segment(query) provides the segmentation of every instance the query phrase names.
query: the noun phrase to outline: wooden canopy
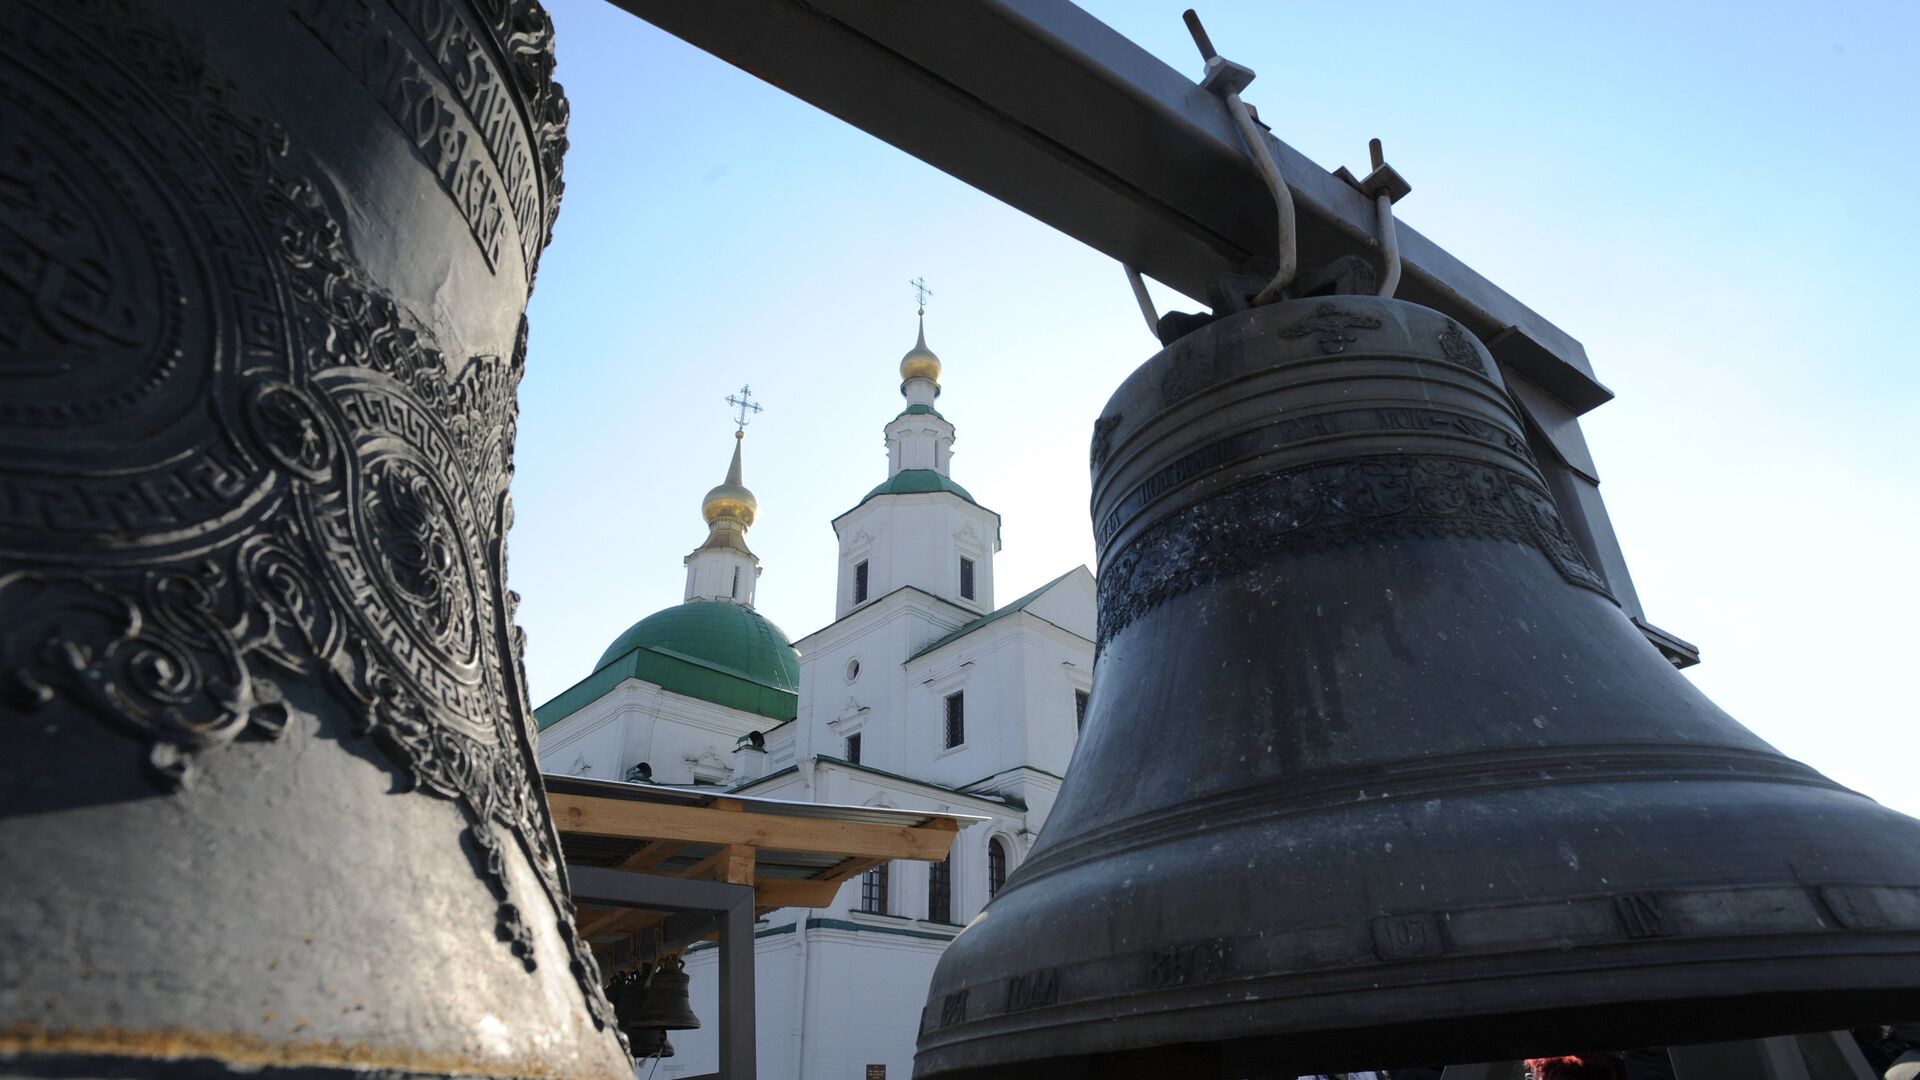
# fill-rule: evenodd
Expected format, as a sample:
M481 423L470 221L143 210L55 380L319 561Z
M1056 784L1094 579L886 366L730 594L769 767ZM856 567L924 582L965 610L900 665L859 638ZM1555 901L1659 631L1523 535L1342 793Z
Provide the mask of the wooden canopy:
M716 881L753 887L756 915L782 907L823 907L832 903L840 885L879 863L900 859L937 862L947 857L959 828L983 819L968 815L787 801L657 785L546 775L542 776L567 864L683 879ZM663 913L631 908L582 905L575 911L580 934L599 952L665 919Z

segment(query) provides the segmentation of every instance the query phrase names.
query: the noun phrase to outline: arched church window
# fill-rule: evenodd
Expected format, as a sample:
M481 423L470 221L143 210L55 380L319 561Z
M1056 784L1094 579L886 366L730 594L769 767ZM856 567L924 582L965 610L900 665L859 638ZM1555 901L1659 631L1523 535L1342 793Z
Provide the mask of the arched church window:
M1005 882L1007 871L1007 854L1003 841L997 837L989 840L988 853L988 887L989 899L995 897Z
M959 561L960 595L966 599L975 599L975 565L973 560L963 557Z
M865 602L868 596L869 574L869 563L864 560L856 564L854 568L853 603L857 605Z

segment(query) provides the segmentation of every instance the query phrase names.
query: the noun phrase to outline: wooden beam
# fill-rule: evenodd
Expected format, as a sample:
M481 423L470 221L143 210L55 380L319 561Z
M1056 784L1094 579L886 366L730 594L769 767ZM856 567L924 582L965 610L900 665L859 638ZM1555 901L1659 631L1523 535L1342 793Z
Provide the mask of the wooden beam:
M837 885L865 873L869 869L888 860L868 858L870 859L853 859L834 867L826 879L834 881Z
M591 796L549 793L549 804L560 832L635 839L742 845L750 847L871 858L938 861L946 857L957 833L945 829L901 827L634 801Z
M832 905L845 880L803 879L762 879L755 884L755 907L764 910L786 907L809 908L824 908Z
M637 852L621 862L616 869L627 871L641 871L648 870L680 853L687 846L682 843L656 840L648 843Z
M691 879L720 881L732 884L754 885L755 869L755 852L753 848L743 845L727 845L678 876Z

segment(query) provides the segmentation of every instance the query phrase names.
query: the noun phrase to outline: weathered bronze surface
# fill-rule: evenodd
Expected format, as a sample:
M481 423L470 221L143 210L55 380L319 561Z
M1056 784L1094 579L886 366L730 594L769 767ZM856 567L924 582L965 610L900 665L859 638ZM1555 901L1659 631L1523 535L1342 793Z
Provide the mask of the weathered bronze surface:
M1560 522L1487 351L1451 319L1405 302L1341 296L1264 307L1199 328L1146 363L1116 393L1095 428L1093 515L1100 556L1099 663L1082 741L1043 835L991 905L942 955L922 1020L916 1076L1259 1077L1437 1061L1501 1060L1578 1048L1657 1045L1845 1027L1920 1013L1920 826L1782 756L1710 703L1636 632Z
M0 49L0 831L0 1075L216 1075L240 1068L303 1076L372 1068L414 1074L617 1078L630 1074L591 955L574 933L555 838L537 784L504 549L525 301L559 203L567 103L552 78L551 24L534 0L228 0L194 3L34 0L8 5Z

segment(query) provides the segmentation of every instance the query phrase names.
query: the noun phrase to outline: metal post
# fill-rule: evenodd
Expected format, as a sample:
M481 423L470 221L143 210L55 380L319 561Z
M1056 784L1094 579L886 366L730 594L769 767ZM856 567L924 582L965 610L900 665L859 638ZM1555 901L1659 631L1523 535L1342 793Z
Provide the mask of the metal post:
M1846 1030L1803 1034L1795 1037L1815 1080L1878 1080L1879 1075L1870 1067L1851 1033Z
M727 909L722 920L719 957L719 999L722 1018L719 1045L720 1074L726 1080L753 1080L756 1070L756 1035L753 925L754 911L751 887L742 887L746 895Z

